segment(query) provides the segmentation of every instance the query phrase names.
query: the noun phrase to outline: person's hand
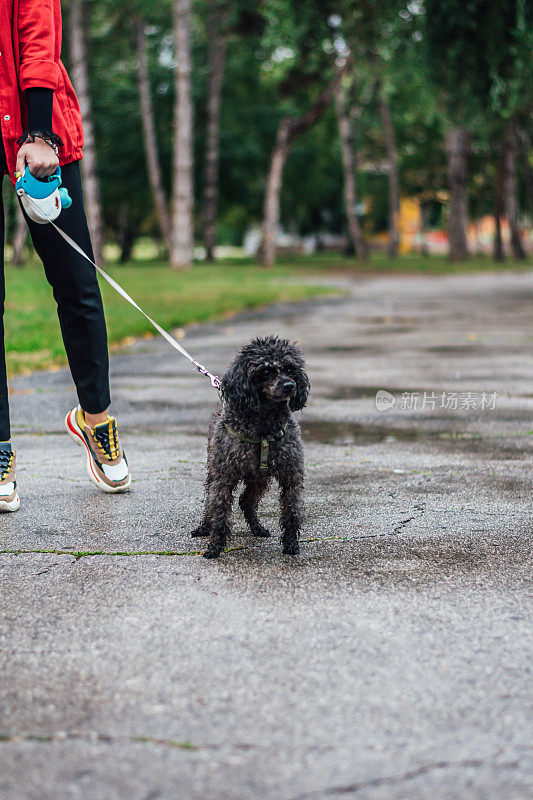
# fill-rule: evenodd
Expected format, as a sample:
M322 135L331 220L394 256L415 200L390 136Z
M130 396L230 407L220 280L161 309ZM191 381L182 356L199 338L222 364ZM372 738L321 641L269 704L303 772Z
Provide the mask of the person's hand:
M27 164L32 175L37 178L44 178L52 174L56 169L59 164L59 160L55 152L52 147L40 138L36 138L34 143L29 142L21 146L17 154L16 165L16 171L23 175Z

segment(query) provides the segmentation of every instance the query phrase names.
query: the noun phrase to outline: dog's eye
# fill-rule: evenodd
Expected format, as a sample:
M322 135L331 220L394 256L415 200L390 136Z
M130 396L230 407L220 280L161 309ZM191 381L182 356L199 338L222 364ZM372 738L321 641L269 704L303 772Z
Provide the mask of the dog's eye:
M267 379L272 376L274 371L273 368L269 367L261 367L256 373L256 377L260 380L262 381Z

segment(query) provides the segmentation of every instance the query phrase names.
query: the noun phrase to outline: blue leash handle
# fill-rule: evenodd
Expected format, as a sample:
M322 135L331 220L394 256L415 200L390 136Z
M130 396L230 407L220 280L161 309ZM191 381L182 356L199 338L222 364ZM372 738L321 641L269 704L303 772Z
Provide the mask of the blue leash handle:
M62 187L61 168L58 166L53 174L41 179L33 176L27 166L23 175L18 178L15 188L16 190L23 189L26 195L36 200L41 200L47 198L58 188L59 192L62 208L69 208L72 204L72 200L66 188Z

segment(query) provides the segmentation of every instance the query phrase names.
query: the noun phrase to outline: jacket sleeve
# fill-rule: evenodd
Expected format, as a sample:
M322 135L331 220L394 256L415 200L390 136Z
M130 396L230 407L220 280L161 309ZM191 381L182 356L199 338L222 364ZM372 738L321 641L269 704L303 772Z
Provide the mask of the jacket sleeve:
M60 76L59 60L61 47L61 13L60 0L18 0L14 7L18 9L17 21L20 59L19 76L19 83L21 90L25 91L29 88L40 87L56 90Z

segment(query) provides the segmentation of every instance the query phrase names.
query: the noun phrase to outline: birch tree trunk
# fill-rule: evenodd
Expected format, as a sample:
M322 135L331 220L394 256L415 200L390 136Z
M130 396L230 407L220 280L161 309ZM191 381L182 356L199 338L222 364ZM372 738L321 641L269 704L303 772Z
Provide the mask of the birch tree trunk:
M291 118L283 118L280 123L277 134L276 143L272 154L265 195L263 221L263 233L260 254L260 261L265 266L271 266L275 263L276 239L280 213L280 199L284 167L288 154L291 138L290 140Z
M174 142L173 165L174 180L170 258L173 268L184 269L191 265L193 257L193 135L193 126L191 92L190 28L191 0L173 0L173 21L175 41L175 54L176 60L175 77Z
M450 196L450 209L448 225L449 251L450 258L454 261L464 260L468 255L467 234L467 209L466 178L468 143L468 138L465 130L459 126L453 126L448 130L446 145L448 164L448 172Z
M340 82L334 96L339 126L339 130L344 176L344 196L345 210L350 238L355 251L356 257L362 261L366 260L366 249L356 212L357 197L356 190L354 149L352 140L350 120L346 110L346 104L345 89Z
M166 250L170 252L171 236L171 230L169 213L164 190L159 160L152 99L148 66L145 21L140 17L135 20L138 67L138 81L144 146L150 186L159 226Z
M228 5L220 0L210 0L208 31L208 72L207 135L205 161L204 214L204 224L203 235L207 261L213 261L216 241L216 228L218 205L219 147L220 131L221 97L227 49L227 37L224 29L228 11Z
M14 204L15 212L15 225L12 244L13 250L12 263L14 267L18 268L22 267L25 255L26 255L26 245L28 230L26 222L19 204L18 198L17 197Z
M283 118L279 125L275 146L272 153L265 194L263 218L263 231L260 261L265 266L272 266L275 260L276 240L277 229L279 224L280 202L284 165L291 145L295 138L305 132L317 122L331 102L344 75L354 63L351 54L343 65L338 68L333 79L324 90L317 100L305 114L297 118Z
M85 35L86 16L85 11L85 0L70 0L70 44L72 68L72 80L76 90L82 115L84 132L84 156L81 162L81 168L84 184L85 207L92 240L96 263L102 263L103 237L103 226L97 172L96 155L90 92L87 66L88 62Z
M516 175L516 144L515 125L511 122L506 132L503 145L504 149L504 195L505 211L510 230L511 250L515 259L522 260L526 257L520 237L519 228L519 216L518 197Z

